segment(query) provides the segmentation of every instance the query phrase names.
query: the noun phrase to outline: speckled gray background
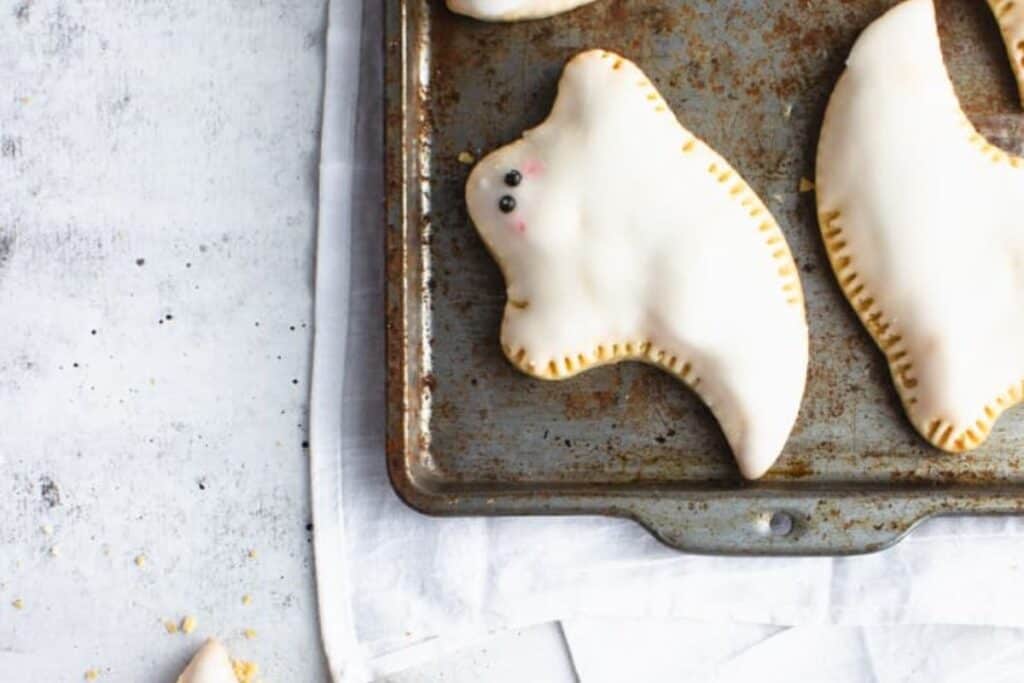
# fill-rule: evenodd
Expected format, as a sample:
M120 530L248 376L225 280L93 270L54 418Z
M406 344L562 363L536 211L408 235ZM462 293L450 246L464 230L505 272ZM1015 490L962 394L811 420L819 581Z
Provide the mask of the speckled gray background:
M0 679L5 683L78 681L94 666L103 681L172 681L192 650L210 634L222 637L235 655L256 660L268 681L325 681L316 622L305 442L311 315L311 289L325 0L0 0ZM194 615L199 625L192 635L167 635L162 621ZM148 559L141 569L132 560L141 553Z

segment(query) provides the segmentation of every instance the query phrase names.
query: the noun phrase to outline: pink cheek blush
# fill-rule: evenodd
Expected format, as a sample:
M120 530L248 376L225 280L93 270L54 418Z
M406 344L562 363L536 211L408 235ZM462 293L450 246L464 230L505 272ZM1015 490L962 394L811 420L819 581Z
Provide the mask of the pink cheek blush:
M525 221L519 220L514 223L514 229L520 234L525 234L526 230L526 226Z
M527 177L536 177L542 175L544 171L544 164L538 160L532 160L527 162L523 167L523 174Z

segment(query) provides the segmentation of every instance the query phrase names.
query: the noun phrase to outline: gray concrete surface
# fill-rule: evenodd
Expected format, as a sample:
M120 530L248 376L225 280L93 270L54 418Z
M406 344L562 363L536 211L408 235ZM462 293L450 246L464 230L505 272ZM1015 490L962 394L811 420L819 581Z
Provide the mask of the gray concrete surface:
M317 630L305 447L318 146L325 0L0 0L0 678L4 683L80 681L94 667L101 681L172 681L195 647L210 635L220 636L237 657L257 661L267 682L325 681ZM195 632L168 634L163 623L195 616Z

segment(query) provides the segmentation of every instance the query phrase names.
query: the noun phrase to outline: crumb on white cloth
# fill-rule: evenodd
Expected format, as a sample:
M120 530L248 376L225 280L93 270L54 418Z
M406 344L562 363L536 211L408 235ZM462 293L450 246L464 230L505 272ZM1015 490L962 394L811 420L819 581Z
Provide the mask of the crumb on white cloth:
M197 621L194 616L188 615L183 618L181 622L180 629L183 633L188 634L192 633L195 629L197 625Z

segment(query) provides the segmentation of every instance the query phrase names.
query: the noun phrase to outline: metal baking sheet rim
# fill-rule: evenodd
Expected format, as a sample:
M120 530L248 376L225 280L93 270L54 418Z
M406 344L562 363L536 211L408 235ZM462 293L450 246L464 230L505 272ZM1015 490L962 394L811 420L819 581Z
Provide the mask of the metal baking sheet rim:
M923 521L939 516L1024 514L1024 498L1013 485L936 484L930 487L908 484L870 485L752 482L735 491L708 485L645 485L626 492L560 485L539 491L523 485L492 484L472 490L446 490L424 473L418 473L416 463L430 458L430 388L422 382L429 374L429 358L422 341L428 334L429 292L415 276L429 255L421 241L421 221L429 220L429 187L419 168L428 161L430 142L424 112L410 105L421 93L413 58L416 50L427 48L428 17L422 0L389 0L386 11L385 50L385 156L387 199L387 350L388 364L386 446L388 472L395 491L411 508L433 516L600 515L633 519L670 547L690 553L744 556L835 556L874 553L895 545Z

